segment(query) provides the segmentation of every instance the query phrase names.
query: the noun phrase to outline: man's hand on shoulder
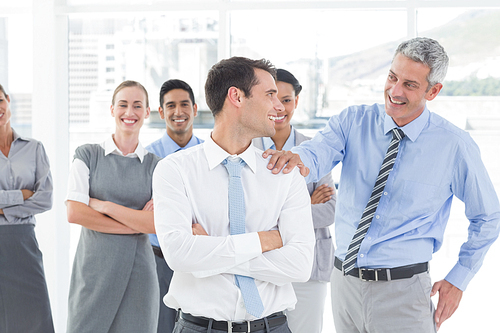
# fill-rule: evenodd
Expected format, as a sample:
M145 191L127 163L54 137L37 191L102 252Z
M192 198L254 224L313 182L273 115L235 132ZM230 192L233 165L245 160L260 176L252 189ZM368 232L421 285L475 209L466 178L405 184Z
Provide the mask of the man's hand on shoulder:
M260 240L262 249L262 253L276 249L278 249L282 247L283 246L282 239L278 230L271 230L269 231L264 231L258 232L258 233Z
M442 323L446 320L451 317L458 307L463 294L463 291L459 289L447 281L442 279L434 284L431 293L431 297L439 292L439 298L435 313L435 321L438 330Z
M272 174L277 174L283 169L284 174L290 173L294 167L298 167L302 176L306 177L309 173L309 168L305 167L301 160L299 155L295 154L290 151L279 151L268 149L263 153L263 157L266 158L270 155L272 155L268 165L268 169L272 170Z

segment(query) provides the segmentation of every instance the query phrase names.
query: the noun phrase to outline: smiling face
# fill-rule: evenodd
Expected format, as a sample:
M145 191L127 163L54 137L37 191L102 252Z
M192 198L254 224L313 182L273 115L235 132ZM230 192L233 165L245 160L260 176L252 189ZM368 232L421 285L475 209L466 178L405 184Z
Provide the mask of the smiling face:
M0 91L0 126L10 125L11 115L10 104L10 100L9 96L4 95L4 93Z
M275 129L277 133L282 130L286 130L289 128L291 120L298 103L298 96L295 96L295 91L293 87L290 83L279 81L277 81L278 94L277 97L284 107L282 111L278 112L277 117L275 121Z
M437 96L442 87L442 83L438 83L428 89L428 84L427 77L430 71L427 65L414 61L398 53L392 63L384 89L385 105L385 111L394 121L397 125L401 127L409 123L418 117L424 110L426 101L431 101Z
M251 96L243 97L243 104L241 124L250 132L252 137L270 137L275 134L275 130L274 126L278 113L283 112L284 108L277 96L278 90L274 79L271 74L264 70L260 69L255 69L255 73L258 83L251 90Z
M172 89L164 95L164 100L163 104L159 109L160 118L165 119L168 135L173 138L179 135L192 134L193 122L197 114L197 104L193 105L188 92L182 89Z
M126 87L117 92L115 97L115 101L111 108L111 115L115 118L116 128L116 133L131 134L133 133L138 134L144 122L149 116L151 110L147 106L146 96L144 92L140 87L133 86L131 87Z

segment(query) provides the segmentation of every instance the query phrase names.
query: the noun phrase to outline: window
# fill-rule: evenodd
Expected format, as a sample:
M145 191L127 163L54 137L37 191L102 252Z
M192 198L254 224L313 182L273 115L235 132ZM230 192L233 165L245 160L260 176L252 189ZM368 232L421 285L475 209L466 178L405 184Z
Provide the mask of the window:
M11 99L11 108L12 114L11 123L13 128L21 135L31 136L31 117L31 106L33 78L31 74L33 69L32 65L33 61L32 53L33 35L30 17L27 15L16 14L3 17L0 16L0 82Z
M34 106L32 100L44 101L36 91L42 82L33 82L33 74L41 71L32 64L41 48L52 48L53 44L36 43L33 37L33 22L39 13L32 8L40 4L52 6L48 19L67 22L67 31L56 35L67 44L67 64L48 61L42 66L68 70L57 82L68 82L54 93L64 107L54 108L61 115L69 114L69 125L56 118L61 126L69 127L69 149L65 151L50 143L61 140L49 131L38 139L45 143L53 168L64 169L64 162L70 161L76 146L89 142L101 142L113 131L114 123L108 111L115 85L127 79L137 80L145 86L149 93L152 116L141 132L141 142L148 144L164 132L164 123L153 115L159 107L158 94L162 82L171 78L183 79L192 86L199 109L194 132L203 137L211 131L213 119L205 103L204 86L208 69L220 59L233 55L270 59L277 67L287 69L297 76L304 87L294 121L309 135L313 135L329 117L351 104L382 102L384 82L394 50L401 40L418 35L439 39L450 55L450 67L442 93L428 105L430 109L468 131L477 142L494 185L500 193L500 159L497 144L500 140L500 95L498 91L500 76L500 42L499 37L500 5L497 0L465 1L387 0L350 1L340 0L308 1L262 0L76 0L0 1L0 81L12 98L12 123L19 134L30 136L32 128L44 128L44 124L32 123L32 107L50 109L51 105ZM67 295L65 288L78 238L73 231L56 235L61 242L53 242L55 230L64 229L64 189L56 188L55 210L58 218L38 217L37 235L45 233L50 242L40 242L45 258L46 272L57 331L64 332ZM485 293L493 300L500 296L497 291L486 289L498 274L496 262L500 253L497 245L489 253L484 266L469 288L468 299L459 307L466 316L456 315L441 328L441 332L463 332L486 331L495 325L496 307L474 306L485 302ZM455 199L443 247L433 261L433 278L443 278L455 262L459 246L467 236L463 207ZM327 300L324 331L333 331ZM64 172L53 172L55 185L65 184ZM472 317L482 318L471 322Z

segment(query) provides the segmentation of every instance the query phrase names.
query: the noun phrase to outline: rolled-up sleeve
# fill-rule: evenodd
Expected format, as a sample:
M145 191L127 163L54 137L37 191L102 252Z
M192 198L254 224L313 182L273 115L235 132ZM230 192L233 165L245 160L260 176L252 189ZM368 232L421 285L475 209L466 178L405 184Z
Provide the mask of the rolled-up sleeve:
M90 172L88 167L81 159L75 158L71 166L69 174L68 183L68 188L67 192L66 201L68 200L80 202L88 205L90 200L89 191L89 182Z

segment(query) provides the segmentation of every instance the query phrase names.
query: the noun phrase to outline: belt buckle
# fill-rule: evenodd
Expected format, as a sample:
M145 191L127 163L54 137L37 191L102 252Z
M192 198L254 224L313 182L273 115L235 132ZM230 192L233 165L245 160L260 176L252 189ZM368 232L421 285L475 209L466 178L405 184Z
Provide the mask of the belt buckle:
M375 278L374 281L378 281L378 269L366 269L358 268L359 272L359 276L360 280L367 282L373 280L367 279L365 279L363 274L364 272L373 271L374 273Z
M228 333L232 333L233 331L232 332L233 326L232 327L233 323L232 321L231 321L227 321L228 325ZM243 321L247 323L247 331L245 332L249 333L251 332L250 327L250 321L247 320Z

